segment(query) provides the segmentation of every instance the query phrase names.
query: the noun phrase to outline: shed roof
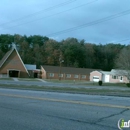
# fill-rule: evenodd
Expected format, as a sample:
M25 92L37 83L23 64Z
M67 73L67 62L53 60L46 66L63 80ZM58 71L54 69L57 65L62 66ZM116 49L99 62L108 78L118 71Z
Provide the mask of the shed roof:
M25 67L28 69L26 70L36 70L36 65L26 64L25 63Z
M110 71L99 71L103 74L109 75L113 75L114 73Z

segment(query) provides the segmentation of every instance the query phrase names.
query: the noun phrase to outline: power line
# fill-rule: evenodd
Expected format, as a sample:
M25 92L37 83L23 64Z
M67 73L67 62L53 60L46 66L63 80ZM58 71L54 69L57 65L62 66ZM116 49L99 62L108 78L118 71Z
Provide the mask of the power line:
M81 25L71 28L60 31L46 35L47 36L52 36L61 34L70 32L75 30L80 29L84 27L87 27L100 23L114 19L118 17L119 17L130 14L130 9L125 11L109 16L104 18L102 18L98 20L97 20L87 23Z
M122 40L115 42L118 43L130 40L130 38Z
M11 21L1 24L0 25L1 26L8 24L13 23L17 21L18 21L29 18L30 17L34 16L38 14L43 13L43 10L45 12L50 11L56 8L58 8L62 6L64 6L71 3L75 2L77 0L70 0L68 1L67 1L63 3L58 4L56 5L42 10L31 14L25 16L17 19L15 19Z
M104 18L98 19L100 20L97 20L87 23L81 25L71 28L60 31L46 35L47 36L51 36L54 35L52 36L65 33L76 30L81 28L90 26L100 23L114 19L118 17L119 17L130 14L130 9L125 11L109 16ZM66 10L67 11L74 9L74 8L70 8L72 9ZM56 15L55 13L54 15L52 15L48 16L48 17ZM65 11L62 12L56 14L59 14L65 12ZM78 6L76 7L74 7L76 8L80 7ZM82 4L81 6L83 6ZM18 24L17 26L19 26Z
M84 4L80 5L70 9L63 11L57 13L47 16L41 18L31 21L19 24L14 26L1 29L0 30L8 29L11 28L19 26L26 24L28 24L39 20L51 17L57 15L70 11L74 9L79 8L85 6L89 4L91 4L99 0L93 0L95 1L88 2Z

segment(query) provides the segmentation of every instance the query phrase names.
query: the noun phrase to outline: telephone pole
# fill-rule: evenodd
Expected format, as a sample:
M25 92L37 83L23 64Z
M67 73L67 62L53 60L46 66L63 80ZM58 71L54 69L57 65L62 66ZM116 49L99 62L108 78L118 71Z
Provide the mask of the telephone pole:
M60 55L59 60L60 64L59 73L59 80L61 80L61 73L62 63L65 61L62 59L62 55Z

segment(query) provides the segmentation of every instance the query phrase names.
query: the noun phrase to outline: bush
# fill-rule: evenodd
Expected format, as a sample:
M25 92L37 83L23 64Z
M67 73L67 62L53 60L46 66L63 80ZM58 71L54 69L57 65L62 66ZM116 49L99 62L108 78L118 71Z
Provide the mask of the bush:
M125 84L128 86L126 87L130 87L130 83Z
M102 86L102 82L101 80L97 83L101 86Z

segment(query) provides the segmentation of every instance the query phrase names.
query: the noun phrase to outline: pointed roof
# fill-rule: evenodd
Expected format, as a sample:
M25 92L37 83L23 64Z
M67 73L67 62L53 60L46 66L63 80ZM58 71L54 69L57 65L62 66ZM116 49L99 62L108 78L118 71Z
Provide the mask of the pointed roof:
M10 49L12 50L8 51L0 61L0 69L2 66L8 58L13 51L15 49Z
M2 67L8 58L12 53L13 51L17 51L16 52L23 66L28 74L29 76L29 73L26 67L25 66L25 65L22 60L16 48L14 47L9 51L7 52L0 62L0 69Z

